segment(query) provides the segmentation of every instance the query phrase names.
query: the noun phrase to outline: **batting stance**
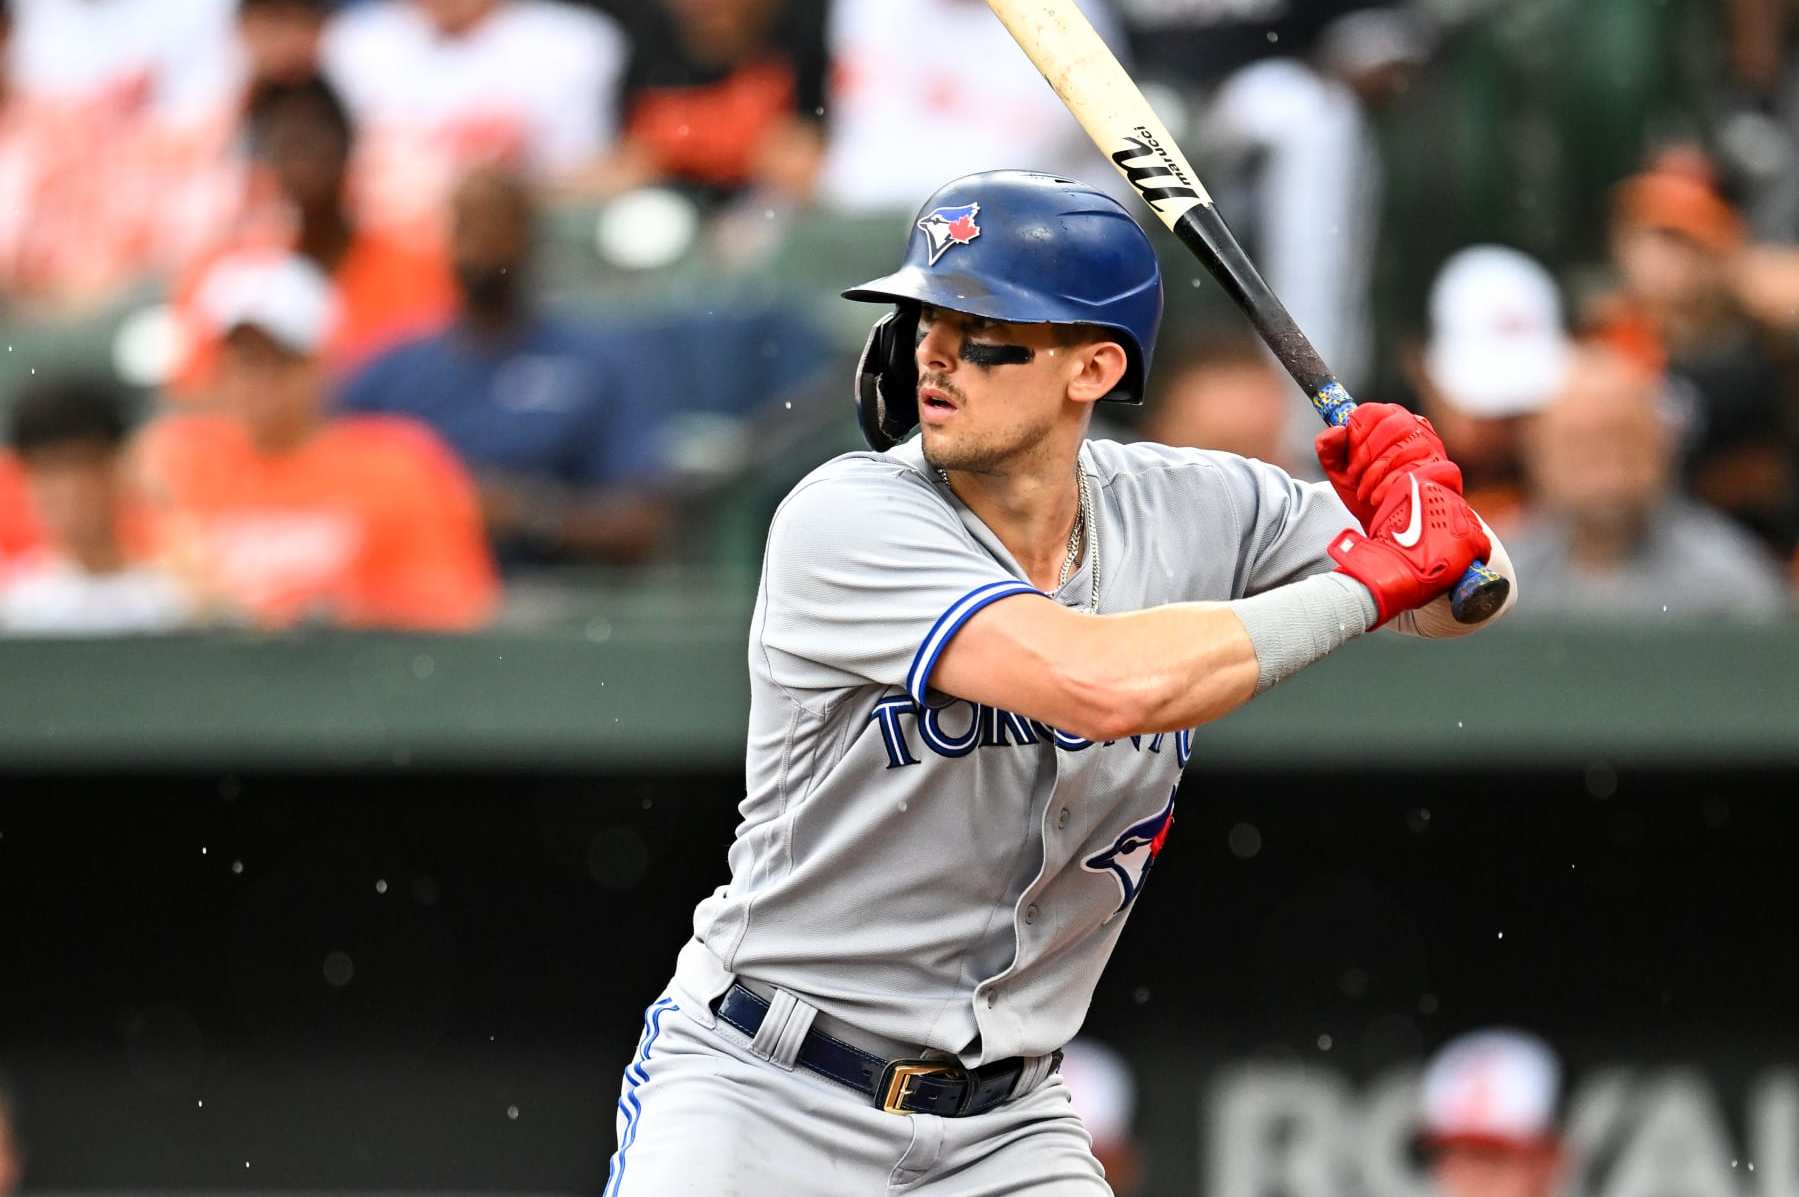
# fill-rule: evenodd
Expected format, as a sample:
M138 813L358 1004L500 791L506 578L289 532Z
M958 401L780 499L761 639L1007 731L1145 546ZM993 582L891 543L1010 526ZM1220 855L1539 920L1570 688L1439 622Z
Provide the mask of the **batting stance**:
M956 179L924 203L899 270L844 294L894 307L876 323L859 369L858 402L874 451L837 457L799 483L774 515L751 629L747 787L726 885L701 903L669 988L649 1009L622 1089L607 1197L740 1194L1097 1197L1110 1192L1056 1071L1128 915L1168 838L1193 726L1221 716L1363 632L1386 623L1424 636L1460 633L1441 595L1477 557L1510 576L1505 552L1460 496L1460 478L1428 424L1397 407L1369 404L1318 442L1331 485L1300 483L1272 466L1223 453L1085 440L1095 402L1141 402L1163 304L1157 261L1146 235L1112 198L1064 178L1004 170Z

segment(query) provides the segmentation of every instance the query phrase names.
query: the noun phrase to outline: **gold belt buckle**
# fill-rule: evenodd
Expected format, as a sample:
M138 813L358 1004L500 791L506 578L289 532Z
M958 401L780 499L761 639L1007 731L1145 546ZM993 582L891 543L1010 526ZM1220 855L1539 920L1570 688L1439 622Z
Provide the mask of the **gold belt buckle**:
M906 1114L910 1112L902 1104L910 1094L912 1081L915 1077L938 1075L959 1071L958 1066L937 1061L911 1060L893 1062L888 1067L885 1085L885 1093L880 1106L884 1112L895 1114Z

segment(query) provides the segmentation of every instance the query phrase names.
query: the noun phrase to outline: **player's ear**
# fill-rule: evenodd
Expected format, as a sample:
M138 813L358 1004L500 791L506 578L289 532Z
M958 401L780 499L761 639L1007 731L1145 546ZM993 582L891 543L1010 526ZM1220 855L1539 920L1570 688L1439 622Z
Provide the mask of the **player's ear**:
M1078 402L1094 402L1111 392L1123 377L1128 365L1128 358L1124 347L1116 341L1096 340L1079 346L1074 349L1079 368L1070 379L1068 386L1068 398Z

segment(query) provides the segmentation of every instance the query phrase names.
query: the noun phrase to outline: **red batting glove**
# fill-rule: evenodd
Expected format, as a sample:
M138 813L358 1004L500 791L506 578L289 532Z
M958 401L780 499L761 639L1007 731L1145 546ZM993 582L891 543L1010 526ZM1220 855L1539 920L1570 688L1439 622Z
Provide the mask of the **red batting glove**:
M1368 527L1368 536L1348 528L1335 538L1328 551L1342 572L1367 586L1376 601L1379 627L1401 612L1423 606L1455 585L1473 561L1489 557L1491 544L1472 508L1456 492L1415 472L1405 476L1405 484L1393 486Z
M1429 421L1395 404L1358 404L1344 425L1325 429L1314 439L1317 456L1337 494L1366 529L1385 502L1392 482L1417 470L1421 481L1429 480L1460 495L1463 488L1460 469L1448 459L1446 449Z

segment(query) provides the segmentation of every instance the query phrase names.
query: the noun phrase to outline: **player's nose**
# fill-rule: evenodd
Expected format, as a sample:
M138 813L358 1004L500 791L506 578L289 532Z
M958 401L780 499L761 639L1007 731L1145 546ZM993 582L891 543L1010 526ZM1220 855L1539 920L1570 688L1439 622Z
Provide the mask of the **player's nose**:
M949 321L935 320L928 324L920 324L920 336L914 356L920 373L945 373L951 371L958 359L961 334Z

